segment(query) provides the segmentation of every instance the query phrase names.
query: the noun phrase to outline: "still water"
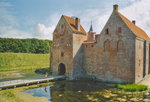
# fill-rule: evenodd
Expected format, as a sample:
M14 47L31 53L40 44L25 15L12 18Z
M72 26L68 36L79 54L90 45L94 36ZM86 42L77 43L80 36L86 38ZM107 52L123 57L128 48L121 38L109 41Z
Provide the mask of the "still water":
M115 88L116 84L98 82L96 81L89 81L82 80L78 81L59 81L54 83L53 85L49 86L41 87L33 89L27 90L24 92L32 94L33 96L40 97L46 97L49 101L56 102L115 102L113 101L118 102L123 101L127 102L134 101L142 101L144 98L144 94L140 92L124 92L120 90Z
M51 100L51 96L50 91L51 93L51 88L50 87L52 86L45 86L47 87L42 87L28 90L24 91L27 93L31 93L33 97L34 96L41 97L46 97L48 100L49 102Z

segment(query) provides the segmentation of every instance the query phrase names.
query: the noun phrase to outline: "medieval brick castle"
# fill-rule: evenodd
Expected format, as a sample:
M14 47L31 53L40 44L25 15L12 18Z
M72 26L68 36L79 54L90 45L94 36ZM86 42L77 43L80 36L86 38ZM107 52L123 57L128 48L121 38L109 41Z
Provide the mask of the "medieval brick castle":
M55 29L53 33L53 43L51 49L50 66L54 75L65 75L70 79L86 77L94 77L98 79L103 81L124 82L134 82L136 83L140 81L145 77L149 75L150 71L150 65L149 67L150 62L149 58L150 50L149 52L150 43L150 39L146 33L136 25L135 19L131 22L118 11L118 5L113 5L113 11L111 15L103 29L99 35L93 32L92 26L87 34L84 29L80 24L80 18L74 18L62 15L62 16Z

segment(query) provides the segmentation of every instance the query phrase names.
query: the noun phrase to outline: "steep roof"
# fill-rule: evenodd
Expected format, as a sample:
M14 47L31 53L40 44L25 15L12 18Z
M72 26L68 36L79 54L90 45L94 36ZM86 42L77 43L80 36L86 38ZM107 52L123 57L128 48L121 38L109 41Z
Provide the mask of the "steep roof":
M93 32L92 23L89 31L89 32Z
M63 15L63 16L66 20L68 23L69 25L70 23L70 26L73 31L79 33L77 32L81 33L86 34L86 33L82 26L81 25L80 23L80 31L77 30L75 20L74 18Z
M134 24L124 16L120 13L118 12L119 15L129 28L135 35L145 40L150 41L150 39L146 33L140 28Z

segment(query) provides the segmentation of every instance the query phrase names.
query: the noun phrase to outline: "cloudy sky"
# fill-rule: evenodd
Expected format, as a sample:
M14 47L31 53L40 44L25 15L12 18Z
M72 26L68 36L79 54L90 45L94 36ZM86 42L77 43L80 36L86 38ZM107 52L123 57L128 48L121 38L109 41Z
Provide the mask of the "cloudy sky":
M0 0L0 37L11 38L29 38L48 39L52 39L52 33L62 14L69 16L75 16L80 18L81 19L81 23L85 30L88 31L90 26L92 20L94 30L98 35L104 26L110 15L114 4L118 4L119 6L119 11L130 20L136 20L136 24L140 27L150 36L150 0Z

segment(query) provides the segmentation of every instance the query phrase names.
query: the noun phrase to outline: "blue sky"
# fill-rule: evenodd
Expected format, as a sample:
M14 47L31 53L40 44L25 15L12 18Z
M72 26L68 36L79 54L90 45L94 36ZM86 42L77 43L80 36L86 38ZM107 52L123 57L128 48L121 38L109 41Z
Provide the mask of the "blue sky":
M99 34L109 17L112 11L112 8L114 4L118 4L119 6L119 11L125 16L131 20L134 19L137 21L137 25L144 29L149 35L150 31L150 7L149 9L150 0L0 0L0 37L23 38L29 38L48 39L52 39L52 33L62 14L69 16L76 16L80 18L81 19L81 23L87 32L89 30L91 19L93 23L93 29Z

